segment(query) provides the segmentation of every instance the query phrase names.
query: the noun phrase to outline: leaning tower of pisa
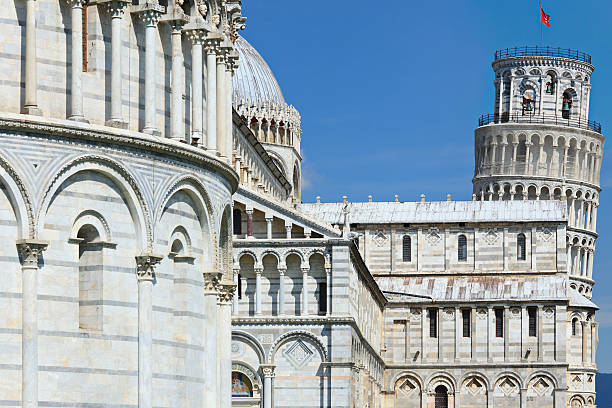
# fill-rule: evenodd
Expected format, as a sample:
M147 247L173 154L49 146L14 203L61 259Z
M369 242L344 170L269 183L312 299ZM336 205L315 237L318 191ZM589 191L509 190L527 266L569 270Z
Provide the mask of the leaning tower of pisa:
M568 271L570 278L570 287L591 299L593 283L593 258L595 249L597 213L600 189L599 180L604 141L601 125L589 118L590 79L594 69L589 55L577 51L553 48L522 48L497 50L492 66L495 73L495 94L494 113L482 116L475 132L475 172L473 181L475 200L564 200L567 204L568 227L567 232Z
M579 392L590 388L585 382L594 379L596 368L594 356L584 352L592 342L597 342L597 325L594 319L595 305L590 302L594 283L593 274L593 261L597 236L596 230L600 188L599 183L604 140L601 125L589 118L590 81L594 68L589 55L578 51L556 48L524 47L496 51L493 63L495 95L494 113L481 116L475 135L475 169L473 188L474 200L562 200L567 204L567 216L568 302L567 360L569 364L568 383L570 391ZM585 401L591 396L585 393Z

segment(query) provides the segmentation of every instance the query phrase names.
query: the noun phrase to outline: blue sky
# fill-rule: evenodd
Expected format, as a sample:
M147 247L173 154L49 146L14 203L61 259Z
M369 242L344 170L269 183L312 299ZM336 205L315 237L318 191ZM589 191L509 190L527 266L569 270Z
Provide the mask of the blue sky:
M303 201L310 202L320 195L323 201L339 201L344 194L354 201L365 201L370 193L378 201L392 201L395 193L404 201L416 201L423 192L429 200L445 200L448 192L456 200L470 200L472 192L473 160L473 133L479 115L493 111L493 75L491 64L494 51L500 48L540 44L538 1L531 0L506 1L464 0L413 1L399 0L378 1L352 0L245 0L243 15L249 17L244 35L267 60L282 87L287 102L296 106L302 116L302 142L304 186ZM550 16L551 28L544 27L544 45L576 49L589 53L596 68L593 76L590 118L602 123L605 135L612 126L609 113L612 104L612 30L608 19L612 12L612 1L546 0L542 6ZM598 238L594 275L596 282L594 301L603 309L596 316L600 323L599 368L604 373L612 370L612 309L612 250L612 198L607 192L612 189L611 153L606 145L601 178L602 191L598 216Z

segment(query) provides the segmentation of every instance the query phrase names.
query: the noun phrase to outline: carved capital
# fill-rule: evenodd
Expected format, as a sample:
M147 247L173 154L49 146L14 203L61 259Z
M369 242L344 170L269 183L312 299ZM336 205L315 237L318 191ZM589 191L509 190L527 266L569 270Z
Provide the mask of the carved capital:
M156 10L144 10L144 11L139 14L141 14L141 18L146 27L156 27L159 20L160 14L160 12Z
M185 24L185 21L181 20L173 20L171 23L172 33L175 34L182 34L182 30Z
M301 270L303 274L309 274L307 273L311 270L310 269L309 267L301 267Z
M254 270L257 275L261 275L263 272L263 268L264 270L263 266L256 266L255 265Z
M69 0L69 3L72 8L83 8L86 2L86 0Z
M275 365L265 364L261 364L263 365L260 365L261 370L264 377L268 377L271 378L275 376Z
M20 259L22 263L22 266L27 267L37 268L39 262L40 256L47 247L48 243L43 241L31 240L20 240L16 243L19 254Z
M218 293L219 289L219 284L222 274L218 272L204 272L203 274L204 288L204 292L208 294Z
M148 254L143 254L136 257L137 269L137 276L139 281L154 281L154 266L160 262L164 258L160 255Z
M221 41L221 39L219 38L209 36L205 39L204 44L205 49L207 54L217 54Z
M202 29L189 29L191 30L186 30L186 32L187 36L194 45L201 45L203 44L206 37L207 31Z
M109 12L111 19L122 18L122 17L125 12L126 6L127 3L123 1L112 1L107 4L109 5L108 6Z
M219 300L219 304L223 304L227 305L231 304L237 285L237 284L231 281L221 281L218 286L219 286L219 290L218 294Z
M281 276L286 274L287 270L287 267L285 266L280 266L277 268L279 273Z

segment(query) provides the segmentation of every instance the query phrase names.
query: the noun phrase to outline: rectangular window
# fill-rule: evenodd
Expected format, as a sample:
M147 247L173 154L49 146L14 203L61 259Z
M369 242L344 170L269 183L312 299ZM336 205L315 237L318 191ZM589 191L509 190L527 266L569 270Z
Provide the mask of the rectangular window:
M463 326L463 337L467 338L471 337L471 310L467 309L468 310L462 310Z
M324 315L327 314L327 286L326 282L319 282L318 285L319 298L318 305L318 311L320 315Z
M529 324L529 337L533 337L537 336L537 308L535 307L529 307L527 308L528 314Z
M87 6L86 3L83 7L82 20L82 64L83 64L82 68L82 72L87 72L87 59L88 55L87 38L88 34L87 25L88 19Z
M495 323L496 337L500 338L504 337L504 310L502 309L495 309Z
M437 338L437 309L430 309L428 310L429 320L429 337L432 338Z
M241 300L242 298L242 281L241 276L239 273L238 276L237 289L238 295L238 299Z

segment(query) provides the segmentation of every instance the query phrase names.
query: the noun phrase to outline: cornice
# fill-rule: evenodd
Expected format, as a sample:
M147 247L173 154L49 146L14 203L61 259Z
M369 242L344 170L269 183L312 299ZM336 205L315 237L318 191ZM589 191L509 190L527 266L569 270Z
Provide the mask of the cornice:
M218 158L207 153L202 149L178 142L168 138L155 137L142 133L105 126L62 120L53 119L24 115L11 114L0 112L0 129L19 132L26 132L31 136L43 138L53 137L62 138L76 142L86 141L103 144L113 148L120 146L184 160L196 165L221 173L230 184L232 194L238 189L238 175L232 167Z
M492 68L496 71L502 68L511 67L540 66L545 66L560 67L582 71L589 74L590 77L595 69L595 68L592 64L574 59L561 57L541 56L515 56L498 59L492 62Z
M571 133L576 133L595 138L603 143L605 142L605 137L601 134L592 130L578 127L559 125L548 123L532 123L510 122L503 123L490 123L486 125L480 126L475 129L475 133L489 131L494 132L494 129L508 129L522 131L537 132L543 130L558 132L566 134ZM496 130L498 133L500 130Z
M565 186L570 185L583 186L594 190L599 193L603 190L599 186L591 183L570 179L565 179L553 177L534 175L526 175L510 174L506 175L496 174L490 175L480 175L473 177L472 182L485 181L502 181L507 182L511 180L519 180L551 182L558 183Z

